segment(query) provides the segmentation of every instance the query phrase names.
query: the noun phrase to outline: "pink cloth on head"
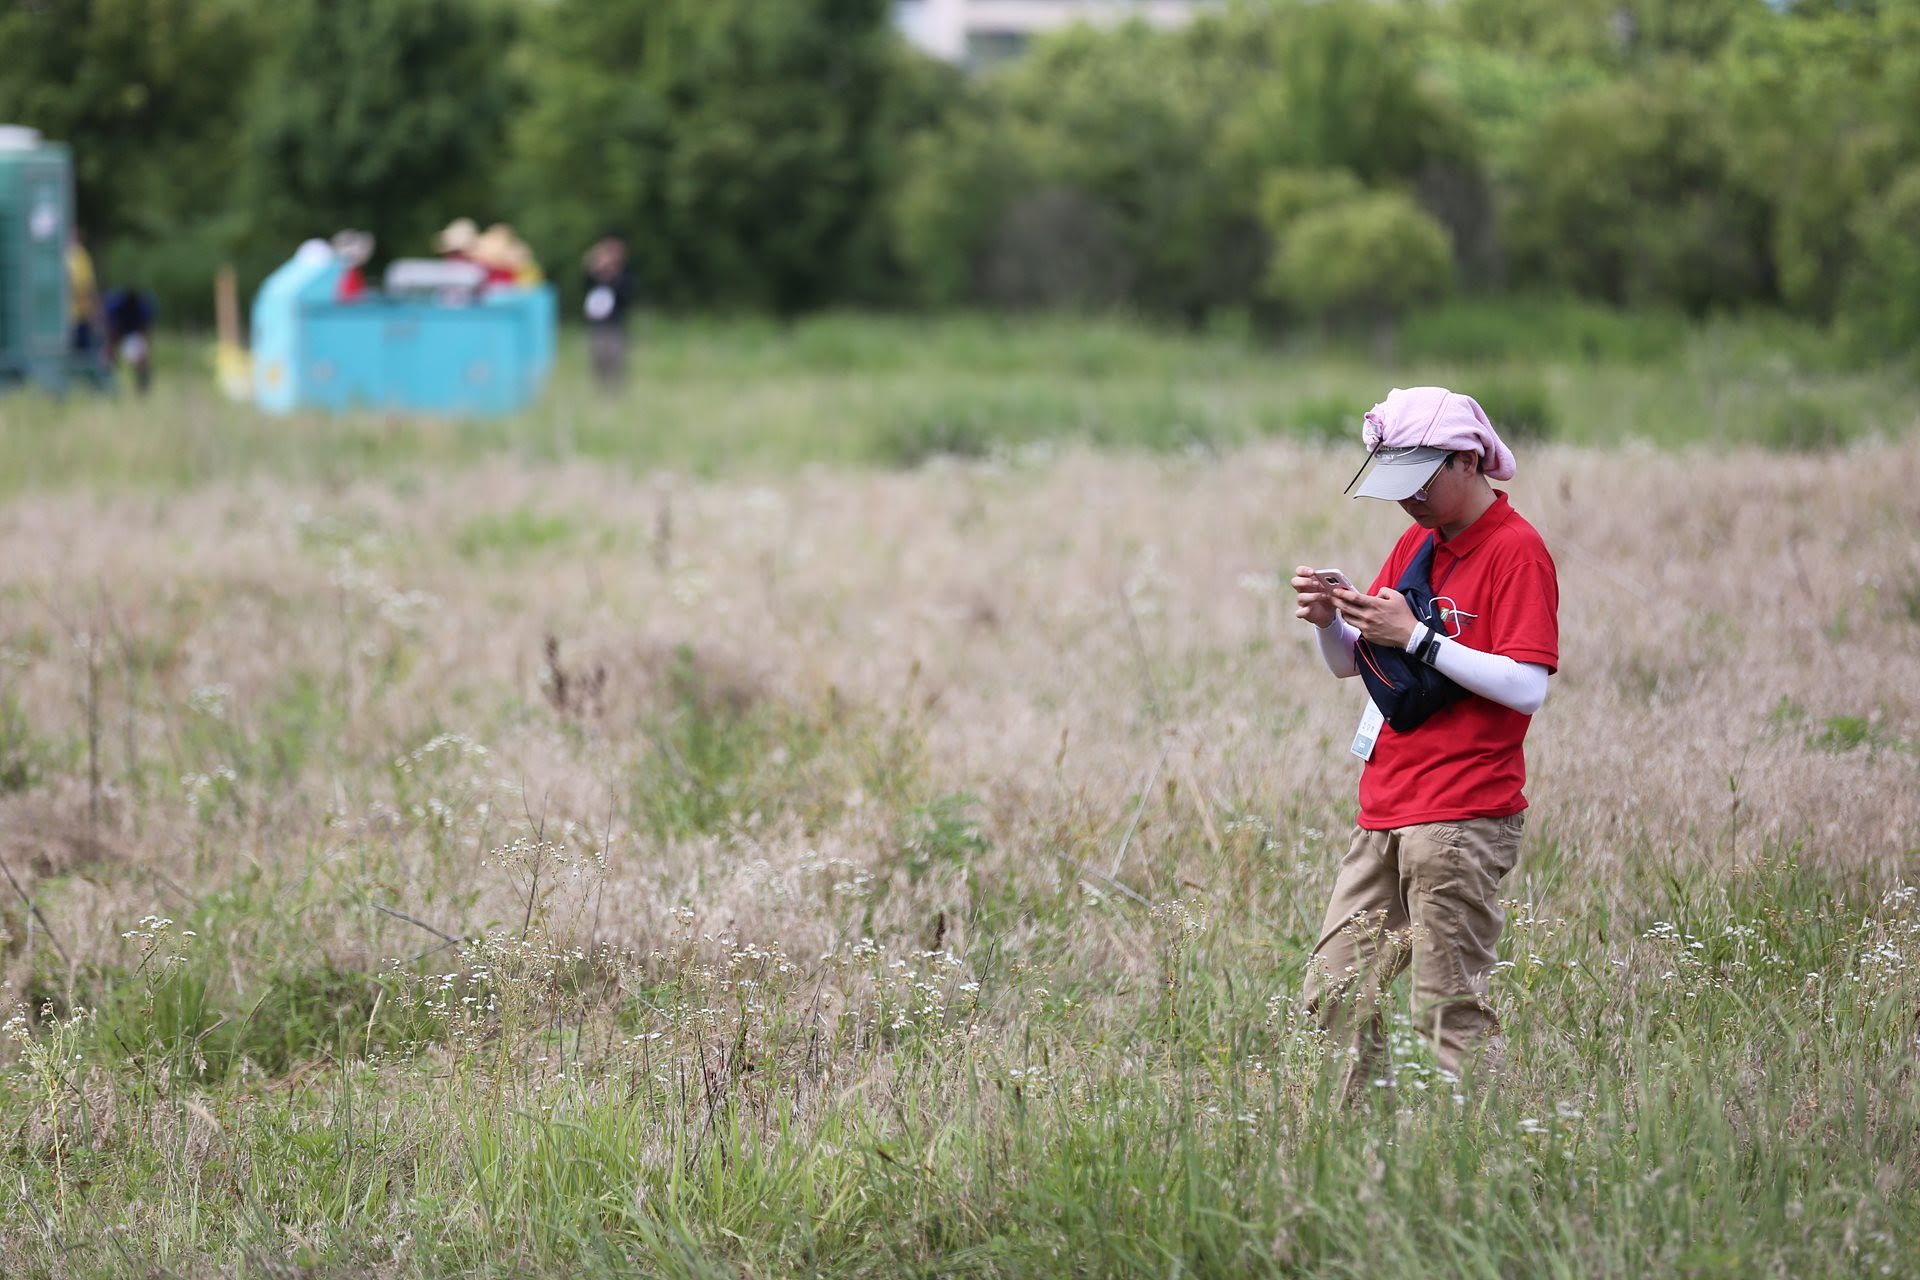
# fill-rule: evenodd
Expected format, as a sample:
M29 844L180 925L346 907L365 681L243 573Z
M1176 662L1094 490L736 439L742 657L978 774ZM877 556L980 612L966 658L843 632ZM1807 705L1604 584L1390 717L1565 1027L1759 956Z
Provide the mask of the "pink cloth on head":
M1499 437L1482 407L1472 397L1439 387L1418 387L1409 389L1395 388L1364 417L1363 439L1367 448L1425 447L1477 452L1481 458L1481 471L1496 481L1510 479L1517 470L1514 455Z

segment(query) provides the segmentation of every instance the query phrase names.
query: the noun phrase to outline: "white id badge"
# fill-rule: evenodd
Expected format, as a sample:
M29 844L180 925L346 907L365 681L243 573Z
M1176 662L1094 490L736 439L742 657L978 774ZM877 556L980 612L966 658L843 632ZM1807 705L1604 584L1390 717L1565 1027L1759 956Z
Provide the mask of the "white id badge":
M1365 761L1370 760L1385 717L1369 697L1350 747L1350 753Z

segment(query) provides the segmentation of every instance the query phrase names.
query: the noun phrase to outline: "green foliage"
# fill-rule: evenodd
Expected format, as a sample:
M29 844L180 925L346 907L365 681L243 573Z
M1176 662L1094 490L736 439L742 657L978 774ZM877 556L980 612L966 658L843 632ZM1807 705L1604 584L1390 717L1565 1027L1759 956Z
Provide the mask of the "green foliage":
M1251 211L1208 139L1218 134L1227 105L1222 59L1190 54L1185 46L1136 25L1103 34L1081 28L1050 38L961 98L938 127L919 132L911 141L892 205L897 250L935 301L974 297L1010 305L1106 305L1134 299L1161 309L1196 312L1232 293L1236 262L1245 262Z
M1826 750L1842 753L1872 744L1877 744L1881 737L1879 729L1869 718L1862 716L1835 716L1824 719L1821 733L1813 739L1814 745Z
M1248 6L1219 28L1207 29L1211 38L1240 49L1238 68L1253 78L1234 87L1241 102L1231 115L1225 149L1242 151L1254 172L1278 166L1350 170L1370 185L1413 178L1435 165L1474 164L1470 128L1455 104L1444 97L1424 71L1425 45L1437 32L1417 11L1366 5L1273 4Z
M1122 302L1196 321L1213 311L1256 301L1274 226L1261 201L1289 203L1286 174L1351 174L1326 180L1349 188L1454 173L1454 186L1475 187L1472 147L1464 124L1419 72L1420 23L1409 15L1357 6L1256 5L1202 18L1178 33L1160 33L1138 23L1107 31L1076 28L1039 41L1023 58L996 71L961 98L939 124L912 137L891 203L894 243L930 301L982 300L1007 305L1104 306Z
M1597 65L1582 60L1546 59L1520 54L1475 41L1435 43L1426 64L1440 91L1461 110L1473 135L1475 151L1496 182L1507 184L1520 169L1525 150L1545 114L1566 96L1604 82L1607 74Z
M272 1073L338 1048L347 1024L364 1025L377 988L369 979L328 972L273 975L251 1010L237 1008L238 996L220 990L221 974L205 962L182 960L155 973L108 971L92 976L100 996L95 1002L96 1028L113 1055L143 1070L201 1082L224 1079L246 1060Z
M0 496L53 490L175 494L209 483L257 477L301 485L411 484L426 474L475 466L568 460L615 465L619 469L749 477L788 473L805 464L911 466L936 453L1005 453L1016 465L1033 450L1070 442L1155 451L1220 446L1300 429L1300 405L1325 405L1311 418L1357 433L1357 415L1394 384L1473 386L1521 370L1552 387L1563 440L1592 445L1632 438L1666 446L1753 439L1784 399L1812 396L1859 433L1900 437L1920 418L1914 375L1902 363L1871 364L1806 321L1760 312L1689 326L1672 313L1506 299L1460 298L1403 318L1393 359L1384 361L1369 335L1295 328L1283 338L1192 331L1137 319L835 313L779 324L764 318L637 317L633 385L621 396L601 396L590 382L581 334L563 334L553 388L524 415L459 423L398 425L381 415L310 416L289 424L212 396L204 383L186 375L160 380L130 432L125 403L86 397L0 396ZM331 563L358 535L308 527L315 562ZM602 547L611 527L592 513L570 509L577 547ZM206 344L166 336L182 363L207 368ZM208 727L207 750L181 764L202 771L228 758ZM480 514L469 512L443 532L448 546ZM493 529L510 543L539 531ZM309 673L338 689L338 670Z
M1883 195L1867 204L1855 217L1852 228L1859 251L1846 279L1844 308L1848 324L1863 346L1881 353L1910 353L1920 345L1920 165L1907 168Z
M772 699L742 677L707 664L690 646L677 649L657 676L644 717L649 748L634 768L631 797L637 824L661 837L724 831L735 824L754 824L781 812L802 812L815 801L832 805L840 796L820 797L806 784L832 742L836 724Z
M949 794L937 797L907 815L900 838L900 857L911 881L918 881L930 873L945 869L964 869L974 860L987 852L990 844L970 814L977 801L968 794Z
M1896 585L1893 592L1896 602L1899 606L1901 615L1910 623L1920 625L1920 571L1915 571L1903 582Z
M1834 1275L1831 1239L1857 1225L1859 1271L1895 1274L1920 1237L1893 1169L1911 1158L1914 891L1771 854L1746 870L1671 868L1651 854L1595 906L1591 889L1540 880L1555 846L1538 840L1526 854L1534 895L1512 910L1496 979L1512 1071L1498 1088L1458 1087L1416 1049L1402 1014L1391 1027L1396 1089L1344 1111L1333 1098L1324 1041L1286 1013L1300 976L1264 912L1289 894L1317 894L1325 873L1263 867L1248 902L1225 900L1170 939L1146 912L1106 911L1075 893L969 919L952 967L916 913L823 957L774 954L728 932L722 950L663 947L601 988L416 1059L367 1056L406 1045L395 1013L326 993L345 976L316 969L309 1015L289 1021L316 1071L182 1071L116 1043L140 1021L38 1022L0 1082L0 1147L22 1192L0 1207L11 1274L57 1273L100 1220L138 1211L172 1257L207 1270L286 1258L313 1272L552 1276L797 1274L863 1277L901 1272L1054 1275L1063 1256L1098 1276L1396 1274L1722 1274L1726 1258L1769 1274ZM1156 983L1112 957L1139 948L1166 967ZM1071 963L1041 963L1048 942L1086 936ZM938 875L910 884L915 908L945 900ZM1229 864L1192 866L1192 853L1155 871L1220 876ZM201 1179L192 1197L161 1194L187 1170ZM302 1240L290 1245L273 1224L298 1218Z
M1304 400L1290 407L1286 426L1312 439L1338 444L1349 443L1359 439L1360 425L1364 408L1345 398L1321 396Z
M1576 299L1458 298L1417 310L1402 323L1396 347L1403 358L1463 362L1533 361L1556 362L1567 359L1618 364L1651 364L1672 361L1686 346L1688 324L1682 313L1654 308L1620 309Z
M1476 44L1522 51L1542 58L1567 62L1626 63L1666 54L1711 55L1740 29L1744 20L1768 16L1764 0L1461 0L1456 15L1462 34Z
M513 185L531 233L561 261L611 226L629 236L637 274L650 293L673 303L794 309L857 293L872 273L874 211L882 164L881 122L888 118L890 77L897 64L884 0L665 0L621 5L595 0L559 0L536 14L528 57L533 103L516 125Z
M1504 374L1474 381L1470 392L1480 404L1499 433L1508 443L1552 439L1558 432L1559 420L1553 397L1545 384L1536 377L1511 374Z
M1835 312L1844 282L1857 259L1856 214L1888 186L1901 164L1920 160L1920 115L1913 109L1920 91L1920 7L1892 4L1796 15L1793 21L1750 22L1711 71L1716 111L1734 123L1733 158L1742 183L1764 193L1771 211L1770 247L1782 302L1803 313L1826 318Z
M995 442L991 409L983 406L949 405L903 416L889 423L876 435L872 450L875 459L894 467L911 468L937 457L977 458L986 456Z
M1516 264L1529 275L1614 303L1678 305L1697 312L1713 305L1765 297L1769 288L1764 204L1738 181L1730 152L1731 123L1712 114L1695 78L1679 69L1655 78L1615 82L1571 96L1548 113L1526 154L1510 230Z
M0 121L29 125L73 147L79 220L96 252L105 285L134 284L157 293L163 315L176 320L209 311L212 271L240 229L232 194L251 67L263 37L262 10L236 0L40 0L0 6Z
M627 235L644 297L677 308L796 310L848 302L1143 311L1199 325L1228 312L1265 324L1286 225L1335 194L1405 193L1446 231L1459 285L1471 295L1554 293L1699 313L1775 304L1855 334L1863 355L1908 349L1915 323L1904 278L1911 196L1902 180L1920 161L1920 6L1904 3L1771 5L1759 0L1470 0L1437 7L1262 0L1222 7L1175 31L1134 24L1060 31L974 77L916 54L891 31L885 0L301 0L261 7L230 0L39 0L0 8L0 113L74 144L81 207L105 281L155 290L167 321L204 321L214 269L232 259L249 283L285 258L298 239L356 224L376 232L383 256L425 251L427 234L457 213L518 223L569 290L581 248L610 229Z
M1904 739L1890 726L1881 714L1827 716L1810 721L1807 709L1783 694L1768 716L1768 722L1781 731L1794 730L1804 734L1804 742L1809 750L1842 754L1863 748L1875 753L1886 750L1903 751L1920 750L1920 742Z
M1337 320L1385 320L1446 292L1452 281L1452 253L1445 230L1405 195L1383 192L1306 211L1289 224L1280 239L1267 282L1274 293L1299 314Z
M0 796L30 790L39 783L49 751L36 734L17 697L10 690L0 694Z
M292 0L275 10L273 47L255 85L246 122L248 238L269 265L285 257L298 240L351 227L374 232L384 257L426 254L433 230L460 214L487 217L513 95L503 56L513 37L503 9L478 0Z
M215 684L194 692L174 744L183 763L206 771L187 775L179 781L190 803L204 818L226 810L238 814L256 788L274 789L298 779L321 744L337 732L341 714L336 682L307 669L285 670L273 689L252 706L233 705L231 690Z
M1319 170L1282 169L1268 175L1261 190L1260 213L1264 229L1276 241L1282 238L1289 227L1303 215L1358 199L1366 190L1351 171L1343 169Z
M318 1058L408 1049L434 1036L436 1029L401 1002L382 998L394 984L386 977L344 970L325 959L297 960L276 944L279 959L241 979L232 962L237 947L259 944L252 936L273 913L248 884L218 894L187 924L151 915L127 931L128 963L87 973L77 994L92 1008L95 1049L103 1060L138 1069L144 1078L205 1084L226 1079L249 1067L277 1076Z
M1841 415L1837 407L1820 397L1802 392L1785 395L1773 402L1756 424L1758 442L1768 448L1785 452L1819 452L1841 446L1857 432L1857 428Z
M545 514L526 506L505 511L478 515L457 531L454 538L455 550L464 558L472 560L488 556L514 557L550 549L570 543L580 532L577 522L563 514Z

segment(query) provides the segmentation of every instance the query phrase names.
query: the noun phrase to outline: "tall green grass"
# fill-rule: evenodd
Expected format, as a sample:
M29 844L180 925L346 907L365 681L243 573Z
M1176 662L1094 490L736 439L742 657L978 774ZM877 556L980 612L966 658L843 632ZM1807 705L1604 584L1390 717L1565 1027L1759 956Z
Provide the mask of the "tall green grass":
M311 1024L323 1069L284 1093L206 1081L120 1100L121 1118L84 1120L60 1093L98 1066L127 1077L107 1013L59 1042L70 1056L7 1075L7 1114L65 1118L58 1168L44 1122L9 1137L9 1160L50 1227L26 1254L88 1274L137 1274L88 1223L94 1212L141 1241L147 1264L213 1258L412 1275L1094 1276L1237 1275L1899 1275L1920 1240L1913 1026L1920 898L1841 885L1781 857L1738 873L1682 882L1647 861L1630 912L1568 896L1568 918L1517 908L1501 951L1512 1067L1498 1087L1448 1081L1396 1023L1396 1086L1354 1111L1337 1107L1317 1036L1289 1013L1305 936L1265 930L1259 911L1231 902L1114 916L1105 928L1162 956L1164 982L1126 991L1046 969L1044 937L1120 908L1053 901L1014 955L953 961L889 940L816 961L737 951L733 962L651 961L649 987L609 976L636 961L591 960L504 936L470 959L456 989L421 974L335 1025ZM868 973L884 991L875 1015L822 1018L808 1000L820 968ZM470 1015L445 990L487 995L497 1013Z
M1761 317L1692 327L1665 313L1620 313L1579 303L1458 303L1408 320L1392 355L1309 336L1282 340L1231 331L1179 332L1117 319L828 315L792 322L647 317L635 326L632 383L620 396L603 397L587 382L582 345L567 334L555 383L536 406L512 418L458 422L373 415L270 417L218 398L204 374L205 352L196 338L165 338L179 349L151 399L15 395L0 400L0 484L15 492L53 486L182 487L254 472L326 483L503 458L596 460L637 469L668 467L700 473L768 473L808 462L909 467L938 454L976 456L1047 440L1146 450L1229 447L1268 435L1355 438L1360 414L1393 386L1438 383L1489 394L1495 407L1517 409L1516 434L1548 434L1577 443L1655 442L1827 447L1864 434L1906 432L1920 416L1920 393L1909 369L1858 367L1824 334Z

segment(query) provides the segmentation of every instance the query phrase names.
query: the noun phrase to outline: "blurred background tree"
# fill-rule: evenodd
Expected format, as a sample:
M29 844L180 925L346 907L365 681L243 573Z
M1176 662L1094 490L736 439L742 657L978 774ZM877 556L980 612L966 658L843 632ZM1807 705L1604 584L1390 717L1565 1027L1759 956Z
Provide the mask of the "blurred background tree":
M638 4L556 0L533 22L528 62L533 101L515 131L513 186L537 243L558 259L569 259L605 229L619 230L631 240L637 273L654 297L683 305L756 306L789 311L871 291L879 257L878 203L891 84L906 57L891 27L887 0L653 0Z
M1831 317L1857 261L1856 214L1889 190L1902 167L1920 159L1920 6L1908 0L1863 9L1837 8L1790 20L1749 23L1714 67L1716 116L1730 122L1731 155L1741 182L1762 195L1770 214L1768 251L1775 266L1780 301L1795 310L1822 320Z
M1884 354L1911 352L1920 342L1920 165L1906 168L1881 196L1863 205L1849 227L1858 251L1844 281L1845 316L1863 347Z
M1616 303L1676 304L1694 311L1767 298L1773 289L1766 247L1767 211L1761 198L1738 180L1732 158L1732 128L1705 102L1692 69L1676 64L1647 77L1607 83L1568 97L1543 117L1518 173L1511 220L1511 246L1517 275Z
M1267 282L1274 293L1300 315L1384 329L1416 304L1437 300L1452 285L1452 247L1444 228L1409 197L1397 192L1373 192L1318 204L1288 221L1279 237Z
M241 194L247 216L244 243L255 262L276 263L298 240L350 227L374 233L382 257L427 253L432 233L458 215L478 216L483 224L506 214L494 197L515 95L508 68L516 30L509 10L477 0L288 0L268 10L269 52L255 78L244 131L245 168Z
M25 123L73 146L78 215L107 277L136 281L163 294L163 311L210 311L209 281L244 224L233 189L241 165L241 132L252 68L265 40L255 7L241 0L10 0L0 5L0 122Z
M1397 309L1358 264L1321 264L1314 255L1382 252L1431 293L1573 295L1622 307L1778 308L1859 334L1898 334L1911 173L1920 162L1920 0L1463 0L1446 6L1241 0L1170 32L1139 25L1060 31L994 68L966 72L920 56L895 32L887 0L286 0L0 0L0 114L74 143L82 209L108 273L157 287L172 316L203 315L213 264L237 252L254 280L305 236L353 225L376 231L386 252L424 251L429 232L456 215L518 223L564 285L585 245L608 229L627 235L644 293L655 305L792 310L844 304L1123 308L1200 323L1219 312L1317 324ZM1451 256L1445 273L1430 269L1436 227ZM1365 218L1341 229L1322 196Z
M931 300L1030 305L1108 305L1120 301L1198 321L1213 309L1254 303L1273 246L1259 208L1264 181L1276 169L1344 168L1370 183L1411 185L1451 169L1471 196L1480 190L1478 167L1464 122L1421 76L1416 54L1419 26L1409 14L1366 7L1246 5L1171 34L1136 25L1114 31L1072 30L1043 42L1024 57L970 85L941 122L912 139L894 207L894 228L904 259L919 270Z

